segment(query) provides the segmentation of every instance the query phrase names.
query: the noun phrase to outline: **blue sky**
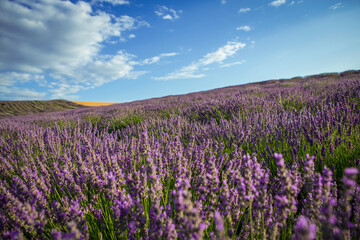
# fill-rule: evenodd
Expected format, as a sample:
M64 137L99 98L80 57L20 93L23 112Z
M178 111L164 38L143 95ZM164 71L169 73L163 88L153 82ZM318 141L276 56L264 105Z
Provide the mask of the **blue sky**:
M196 1L184 0L153 1L147 0L92 0L88 1L26 0L1 0L0 5L0 100L33 100L64 99L89 101L122 102L193 92L263 80L294 77L327 72L337 72L353 69L360 69L360 1L356 0L341 1L337 0L203 0Z

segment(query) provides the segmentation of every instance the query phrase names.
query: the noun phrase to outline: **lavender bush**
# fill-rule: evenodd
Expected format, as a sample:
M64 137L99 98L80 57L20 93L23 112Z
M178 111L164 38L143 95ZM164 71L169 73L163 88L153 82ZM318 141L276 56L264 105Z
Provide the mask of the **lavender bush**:
M332 74L232 87L205 92L136 102L98 108L79 109L48 114L7 118L0 121L0 238L5 239L360 239L360 190L358 174L360 158L360 72L353 71L340 74Z

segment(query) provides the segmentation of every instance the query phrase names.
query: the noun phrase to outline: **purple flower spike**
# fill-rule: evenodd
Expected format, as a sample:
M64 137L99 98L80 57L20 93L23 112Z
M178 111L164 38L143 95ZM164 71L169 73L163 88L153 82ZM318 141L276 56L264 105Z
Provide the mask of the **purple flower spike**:
M297 187L293 182L291 172L285 167L284 160L281 154L274 154L275 158L277 158L278 176L280 181L281 187L280 191L275 195L275 205L277 209L277 217L278 225L281 229L286 226L286 220L289 216L291 211L296 211L296 203L297 205L296 198L295 199Z
M353 224L350 221L351 211L352 209L351 202L353 198L355 192L356 186L356 179L358 172L359 171L355 168L348 168L344 170L345 174L342 180L343 184L343 192L342 197L339 201L339 211L338 213L339 217L339 221L338 225L340 230L339 233L341 239L350 239L350 232L349 228L351 228Z
M296 240L314 240L316 237L316 233L317 229L315 224L311 223L306 217L302 216L300 216L294 228L294 232L293 239Z
M359 172L360 171L356 168L346 168L344 171L345 175L349 178L353 178L357 176Z
M284 163L283 155L281 154L274 153L274 156L276 160L276 164L279 168L280 167L284 166L285 162Z
M278 160L284 157L283 156L283 155L278 153L274 153L274 157Z
M214 216L214 221L216 228L215 227L216 231L217 239L225 239L225 231L223 219L218 211L215 211Z
M358 239L359 237L360 239L360 188L358 185L355 192L355 194L353 204L354 222L355 223L353 228L352 231L351 235Z
M180 230L178 236L181 239L200 239L202 238L205 227L203 223L201 218L200 213L191 200L191 193L186 190L179 189L174 197L174 204L176 212L176 216L175 221L176 224Z

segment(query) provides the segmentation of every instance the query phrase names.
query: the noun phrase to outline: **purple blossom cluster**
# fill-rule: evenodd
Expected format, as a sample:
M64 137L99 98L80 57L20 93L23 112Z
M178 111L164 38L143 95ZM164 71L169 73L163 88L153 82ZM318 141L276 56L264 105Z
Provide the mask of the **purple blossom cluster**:
M360 132L360 73L350 73L340 75L327 75L287 82L271 82L261 85L247 85L242 88L233 87L201 93L150 100L94 109L80 109L68 112L3 119L0 124L0 239L292 239L360 239L360 188L359 184Z

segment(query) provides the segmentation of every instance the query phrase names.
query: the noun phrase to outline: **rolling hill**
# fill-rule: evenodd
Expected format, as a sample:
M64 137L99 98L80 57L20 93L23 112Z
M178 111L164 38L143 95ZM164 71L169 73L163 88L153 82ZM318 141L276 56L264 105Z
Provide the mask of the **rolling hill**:
M51 100L49 101L0 101L0 118L2 118L10 116L25 115L38 113L51 112L67 110L85 107L85 106L70 101L64 100Z

